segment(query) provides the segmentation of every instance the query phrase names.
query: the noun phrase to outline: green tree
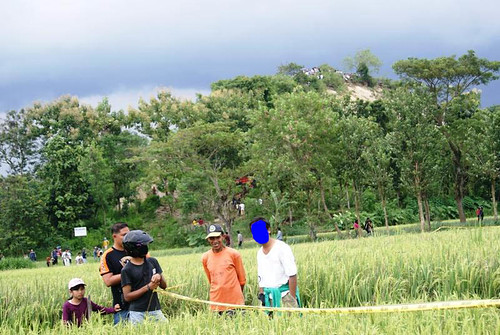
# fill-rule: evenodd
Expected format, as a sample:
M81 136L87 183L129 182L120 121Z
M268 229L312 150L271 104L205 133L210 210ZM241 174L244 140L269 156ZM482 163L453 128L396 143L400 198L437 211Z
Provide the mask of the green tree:
M356 71L356 72L358 76L358 80L362 83L370 87L374 86L373 85L373 78L370 76L368 66L364 63L360 63L357 68Z
M6 255L11 255L20 256L29 249L47 248L54 239L54 232L47 219L46 209L45 205L47 200L44 195L43 186L40 182L35 179L24 176L10 176L0 179L0 248Z
M333 164L338 166L335 170L344 170L342 174L345 181L351 184L354 196L356 218L361 222L360 212L362 207L361 196L363 189L367 183L365 178L364 169L365 162L363 153L369 148L380 133L379 127L371 120L353 115L344 115L339 121L337 125L337 140L335 141L336 159Z
M434 107L431 111L435 122L446 139L451 153L454 170L455 188L455 199L461 222L467 222L463 208L463 201L468 174L468 168L467 163L464 159L464 129L468 128L463 124L478 109L479 103L478 96L470 91L474 87L481 84L485 85L494 80L498 79L498 74L500 67L500 62L477 57L473 51L469 51L458 59L454 56L437 58L433 60L412 58L396 62L393 66L394 71L404 79L424 85L428 90L433 99Z
M371 145L362 153L366 168L365 173L368 176L364 177L377 189L381 203L384 215L384 221L387 231L389 231L389 222L387 210L387 199L392 177L391 160L391 155L393 151L393 143L392 134L389 134L384 137L379 137L375 138Z
M433 107L430 96L420 90L408 91L400 88L391 95L388 104L389 108L396 114L394 129L394 143L398 158L397 162L401 172L401 178L403 182L413 193L417 201L421 231L423 232L430 227L430 208L425 209L428 195L433 179L442 176L441 171L434 171L439 165L435 163L442 159L444 143L442 135L432 123L432 111Z
M367 73L378 73L379 70L382 63L379 58L372 53L369 49L359 50L353 57L346 57L343 61L344 66L347 71L358 70L362 64L368 69Z
M114 199L113 194L112 171L108 164L104 158L102 147L99 147L96 142L95 142L85 149L78 168L84 180L88 181L89 187L89 192L93 199L96 207L95 214L96 222L98 218L99 210L102 214L102 225L106 225L106 213L113 202Z
M292 63L285 64L280 65L278 68L277 74L281 75L292 76L292 77L296 75L301 72L304 67L305 66L301 65L291 62Z
M0 163L6 163L10 170L9 173L14 174L25 174L31 172L36 162L37 154L37 143L30 130L30 123L26 116L26 111L22 108L19 112L11 111L6 115L6 119L0 122Z
M108 134L100 137L98 142L105 164L110 171L110 181L113 186L114 206L121 210L121 198L128 200L137 193L136 188L139 184L139 180L143 175L143 165L137 158L141 155L141 150L145 148L147 144L147 139L143 137L128 131L123 131L118 134Z
M83 177L79 169L80 164L84 149L81 145L64 139L60 136L54 136L47 143L43 150L43 157L44 165L38 173L44 183L44 188L48 195L47 206L49 220L54 228L63 236L71 237L73 227L77 226L79 220L88 219L91 215L91 209L93 205L93 201L90 195L88 182Z
M235 192L234 178L239 175L238 169L241 164L241 158L239 153L243 146L241 130L232 130L232 122L221 122L207 123L199 122L191 127L177 130L167 142L156 143L154 147L155 163L161 170L170 172L165 177L176 182L179 200L185 212L198 213L207 213L209 209L222 221L230 234L237 212L232 203L232 198Z
M311 92L296 92L278 97L274 109L262 109L255 111L251 118L252 128L249 135L252 144L250 165L257 174L263 189L288 195L295 202L290 204L290 208L294 210L296 215L302 214L309 227L311 239L316 239L317 223L324 213L332 221L327 199L325 199L325 181L332 177L329 149L336 134L332 129L337 121L339 104L335 103L334 97ZM333 222L337 232L341 234L339 227ZM321 204L321 212L317 205Z
M498 220L498 216L496 196L496 185L499 178L500 180L500 106L495 106L489 108L483 109L474 114L471 125L467 134L466 139L468 148L467 152L471 166L471 174L475 175L479 179L485 178L489 179L493 213L495 220Z

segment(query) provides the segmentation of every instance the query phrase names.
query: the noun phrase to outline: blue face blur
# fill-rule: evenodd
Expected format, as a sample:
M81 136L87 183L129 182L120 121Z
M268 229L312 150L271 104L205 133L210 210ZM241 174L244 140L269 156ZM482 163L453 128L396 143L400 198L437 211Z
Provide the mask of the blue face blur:
M251 229L252 234L255 241L260 244L264 244L268 242L269 240L269 233L267 229L266 224L263 220L259 220L252 224Z

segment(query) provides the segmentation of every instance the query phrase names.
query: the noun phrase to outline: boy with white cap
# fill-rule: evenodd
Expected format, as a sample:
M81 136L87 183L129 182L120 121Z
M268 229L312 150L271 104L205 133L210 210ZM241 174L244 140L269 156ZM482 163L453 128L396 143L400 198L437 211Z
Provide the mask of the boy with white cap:
M69 281L68 286L71 298L63 304L63 312L62 316L63 324L70 325L75 323L80 326L84 317L89 320L90 316L90 312L93 311L99 312L103 314L109 314L114 313L120 310L119 304L115 304L114 308L109 308L98 305L84 297L86 284L79 278L74 278Z

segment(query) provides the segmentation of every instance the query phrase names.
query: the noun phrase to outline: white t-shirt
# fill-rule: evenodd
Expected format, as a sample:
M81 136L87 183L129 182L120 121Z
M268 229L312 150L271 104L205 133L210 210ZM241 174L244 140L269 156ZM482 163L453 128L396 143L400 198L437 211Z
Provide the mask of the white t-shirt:
M267 255L264 254L262 246L258 251L257 255L258 275L259 287L277 288L288 282L289 277L297 274L297 269L292 251L289 245L279 240L275 240L275 243Z

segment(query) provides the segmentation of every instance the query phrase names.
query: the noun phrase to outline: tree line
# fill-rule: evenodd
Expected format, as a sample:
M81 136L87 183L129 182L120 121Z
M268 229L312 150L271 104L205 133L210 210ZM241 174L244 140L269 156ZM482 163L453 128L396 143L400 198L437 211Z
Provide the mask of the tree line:
M74 227L85 226L91 229L107 228L111 221L128 216L133 206L142 206L135 200L139 189L149 193L148 204L179 222L190 222L193 218L202 217L207 221L218 219L230 233L238 214L234 203L242 202L269 217L273 225L296 222L306 225L313 240L320 225L329 225L341 236L350 215L360 220L364 212L377 216L376 224L387 226L414 218L419 221L422 231L430 229L430 220L457 217L464 223L474 197L491 199L488 205L497 221L497 180L500 174L500 106L480 108L480 92L474 88L498 79L500 62L483 59L471 51L463 55L426 59L409 58L395 63L392 68L401 78L397 81L380 81L381 98L371 102L352 98L347 94L331 94L330 90L345 91L344 80L330 65L320 65L322 77L306 76L295 63L279 66L277 75L234 78L213 83L210 96L198 95L195 101L180 100L164 90L148 101L140 99L137 109L114 111L106 98L94 108L69 95L50 102L8 112L0 124L0 161L10 169L0 180L0 250L9 255L33 247L45 248L71 238ZM372 77L367 78L368 65L361 58L356 65L363 83L373 85ZM182 229L170 221L162 223L168 231ZM414 213L405 216L405 209L412 203L416 204ZM454 208L438 205L454 198ZM254 184L236 182L243 176Z

